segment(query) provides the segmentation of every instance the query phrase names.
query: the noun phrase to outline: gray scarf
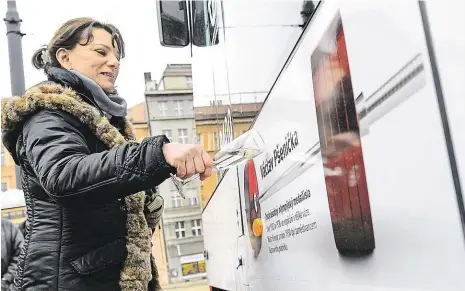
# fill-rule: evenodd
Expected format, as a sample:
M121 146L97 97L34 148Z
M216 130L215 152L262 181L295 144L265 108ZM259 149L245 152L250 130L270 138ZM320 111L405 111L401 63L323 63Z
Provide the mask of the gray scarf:
M81 79L84 85L89 90L90 90L94 98L94 100L102 111L110 118L113 116L120 117L125 117L127 114L127 104L125 99L114 94L112 95L108 94L94 81L75 70L68 70L72 73Z

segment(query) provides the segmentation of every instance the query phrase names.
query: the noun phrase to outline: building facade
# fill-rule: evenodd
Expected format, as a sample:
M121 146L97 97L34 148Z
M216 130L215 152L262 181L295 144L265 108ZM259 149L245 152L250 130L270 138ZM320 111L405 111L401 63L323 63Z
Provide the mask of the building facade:
M129 108L128 109L128 113L127 117L130 122L132 123L135 133L136 138L139 143L143 139L150 136L149 128L147 120L147 113L145 103L141 103L136 105Z
M200 184L197 180L185 185L186 200L181 198L172 181L168 179L158 187L159 194L163 196L165 203L165 210L163 216L163 226L169 273L169 282L174 283L198 277L206 277L205 264L203 254L204 250L199 193ZM145 95L151 136L165 134L171 141L185 144L196 142L195 115L193 104L192 74L190 65L167 65L159 84L152 80L149 74L145 74L146 88Z
M8 190L17 188L16 185L15 164L13 159L2 143L1 144L1 191L3 192Z

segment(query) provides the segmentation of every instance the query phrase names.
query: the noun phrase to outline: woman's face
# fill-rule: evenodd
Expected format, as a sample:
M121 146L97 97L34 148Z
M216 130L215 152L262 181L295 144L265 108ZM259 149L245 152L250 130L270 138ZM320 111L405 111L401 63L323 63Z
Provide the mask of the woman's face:
M92 31L93 38L86 46L78 45L71 50L59 49L57 52L57 58L61 65L66 69L73 69L81 73L96 82L104 91L109 92L114 91L114 84L118 75L119 69L119 54L118 49L113 47L112 36L106 30L99 28L94 28Z

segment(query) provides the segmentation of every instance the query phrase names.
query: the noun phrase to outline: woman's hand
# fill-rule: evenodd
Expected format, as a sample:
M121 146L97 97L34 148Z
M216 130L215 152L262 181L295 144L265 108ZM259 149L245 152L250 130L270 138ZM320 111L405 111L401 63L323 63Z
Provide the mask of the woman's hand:
M187 178L195 174L199 173L202 181L211 176L213 164L212 159L208 153L201 146L189 144L168 143L163 146L163 153L166 160L171 166L177 169L177 176L180 178Z

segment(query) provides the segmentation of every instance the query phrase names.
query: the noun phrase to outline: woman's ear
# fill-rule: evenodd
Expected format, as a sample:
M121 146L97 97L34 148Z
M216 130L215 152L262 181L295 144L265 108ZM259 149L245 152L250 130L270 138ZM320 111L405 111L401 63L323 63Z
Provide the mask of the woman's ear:
M56 55L57 60L60 64L62 68L69 69L71 68L70 58L70 54L68 50L63 48L61 48L57 50Z

